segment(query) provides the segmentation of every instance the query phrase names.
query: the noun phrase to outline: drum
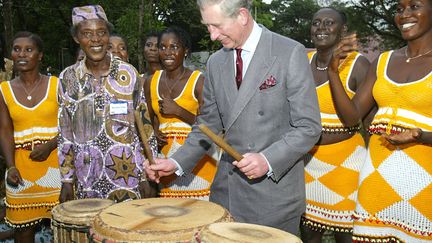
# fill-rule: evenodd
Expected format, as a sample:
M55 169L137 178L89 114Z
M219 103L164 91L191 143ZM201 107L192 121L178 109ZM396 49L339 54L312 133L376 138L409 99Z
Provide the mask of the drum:
M232 218L227 210L217 204L211 202L193 199L173 198L147 198L119 203L102 210L95 218L91 226L91 237L94 242L190 242L194 232L209 224L217 222L231 222Z
M301 243L302 241L294 235L278 229L266 226L243 223L215 223L207 226L195 233L193 242L200 243L261 243L265 242L280 243Z
M88 237L88 229L95 215L102 209L114 204L113 201L106 199L81 199L79 200L74 200L63 203L56 206L52 209L52 218L51 225L53 232L54 242L59 243L74 242L78 243L85 242L89 242Z

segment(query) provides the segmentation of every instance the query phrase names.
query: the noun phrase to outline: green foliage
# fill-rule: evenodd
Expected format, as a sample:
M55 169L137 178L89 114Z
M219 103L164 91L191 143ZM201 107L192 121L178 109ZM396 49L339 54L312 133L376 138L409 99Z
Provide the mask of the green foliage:
M353 6L350 10L350 15L357 19L359 25L361 25L360 33L366 33L370 36L375 35L380 41L380 49L393 49L402 46L405 42L402 38L400 32L396 26L394 20L394 16L398 2L393 0L361 0L352 2Z
M88 4L100 4L105 10L109 19L115 26L115 31L126 38L128 43L131 63L138 67L138 62L142 57L143 50L140 44L146 33L152 30L161 30L170 25L177 25L183 28L191 34L193 45L193 51L213 51L220 48L220 43L211 41L205 26L201 24L200 13L196 5L196 0L184 0L180 1L170 0L96 0L89 1L73 0L65 0L61 1L51 0L42 1L38 0L28 0L24 1L12 0L0 0L0 7L7 1L12 2L11 19L14 33L21 30L27 30L37 33L43 38L45 46L44 68L51 66L54 74L58 74L66 66L74 63L77 45L73 40L69 32L71 25L71 11L74 6L80 6ZM363 41L368 37L373 36L382 40L380 43L382 50L401 46L404 42L394 23L393 18L397 1L389 0L345 0L343 1L333 1L332 5L339 9L344 9L348 16L350 31L356 31ZM307 47L313 47L310 38L310 24L312 16L320 7L315 0L273 0L271 4L267 4L260 0L254 0L252 14L257 22L276 32L294 39L302 43ZM0 24L10 23L4 19L5 15L2 7L2 16ZM140 32L139 22L142 23ZM10 38L6 43L10 44Z
M271 4L271 11L274 16L274 24L272 30L276 32L289 37L298 41L303 44L307 47L314 47L310 39L310 25L311 19L314 13L320 8L316 1L312 0L273 0Z

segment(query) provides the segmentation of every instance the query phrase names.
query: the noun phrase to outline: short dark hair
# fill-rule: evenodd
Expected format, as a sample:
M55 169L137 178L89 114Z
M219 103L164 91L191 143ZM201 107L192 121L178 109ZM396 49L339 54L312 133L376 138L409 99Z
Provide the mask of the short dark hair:
M125 44L126 50L128 50L128 44L125 38L121 35L117 33L112 33L111 35L110 33L110 38L113 37L117 37L121 39L122 39Z
M346 13L343 11L330 6L326 6L328 7L324 7L318 10L317 12L323 9L328 9L332 10L336 12L340 15L342 22L342 24L347 24L348 20Z
M43 52L44 46L43 47L43 42L42 38L38 35L34 33L27 31L21 31L17 33L16 33L14 37L13 38L13 43L16 39L21 38L28 38L32 40L36 46L39 52Z
M161 38L164 34L167 34L172 33L177 37L184 48L188 49L187 56L190 56L192 45L191 37L190 37L189 33L182 28L178 26L170 26L159 34L158 39L158 45L159 45Z
M142 46L145 46L145 44L149 38L154 37L158 38L160 33L157 31L152 30L148 32L147 32L142 40Z

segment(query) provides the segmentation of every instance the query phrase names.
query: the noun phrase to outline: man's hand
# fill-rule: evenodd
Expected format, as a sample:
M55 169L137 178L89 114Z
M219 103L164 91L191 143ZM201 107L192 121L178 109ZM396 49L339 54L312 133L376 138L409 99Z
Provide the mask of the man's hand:
M147 159L144 163L145 165L145 171L149 180L159 183L160 181L160 177L163 176L167 176L172 174L177 170L177 166L176 165L172 160L168 159L155 159L156 164L150 165Z
M63 182L62 185L61 191L59 199L60 203L66 202L67 201L74 200L74 194L73 187L73 183L65 182Z
M233 162L233 165L239 168L239 170L245 174L249 179L254 179L259 178L265 175L266 175L269 170L269 167L266 160L261 154L257 153L247 153L242 156L244 157L242 160Z

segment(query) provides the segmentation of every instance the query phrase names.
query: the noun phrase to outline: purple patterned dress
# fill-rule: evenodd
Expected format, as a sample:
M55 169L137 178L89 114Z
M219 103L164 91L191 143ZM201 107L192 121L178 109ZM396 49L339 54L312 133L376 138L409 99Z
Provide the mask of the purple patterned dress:
M60 142L58 147L60 168L63 182L75 182L75 193L77 198L108 198L118 202L126 200L140 198L138 188L139 178L142 171L145 158L135 125L134 110L138 107L142 108L143 119L147 134L152 134L152 129L148 117L147 109L138 72L132 65L112 58L109 71L98 80L88 70L85 64L85 59L67 68L60 74L59 99L60 104L59 119Z

